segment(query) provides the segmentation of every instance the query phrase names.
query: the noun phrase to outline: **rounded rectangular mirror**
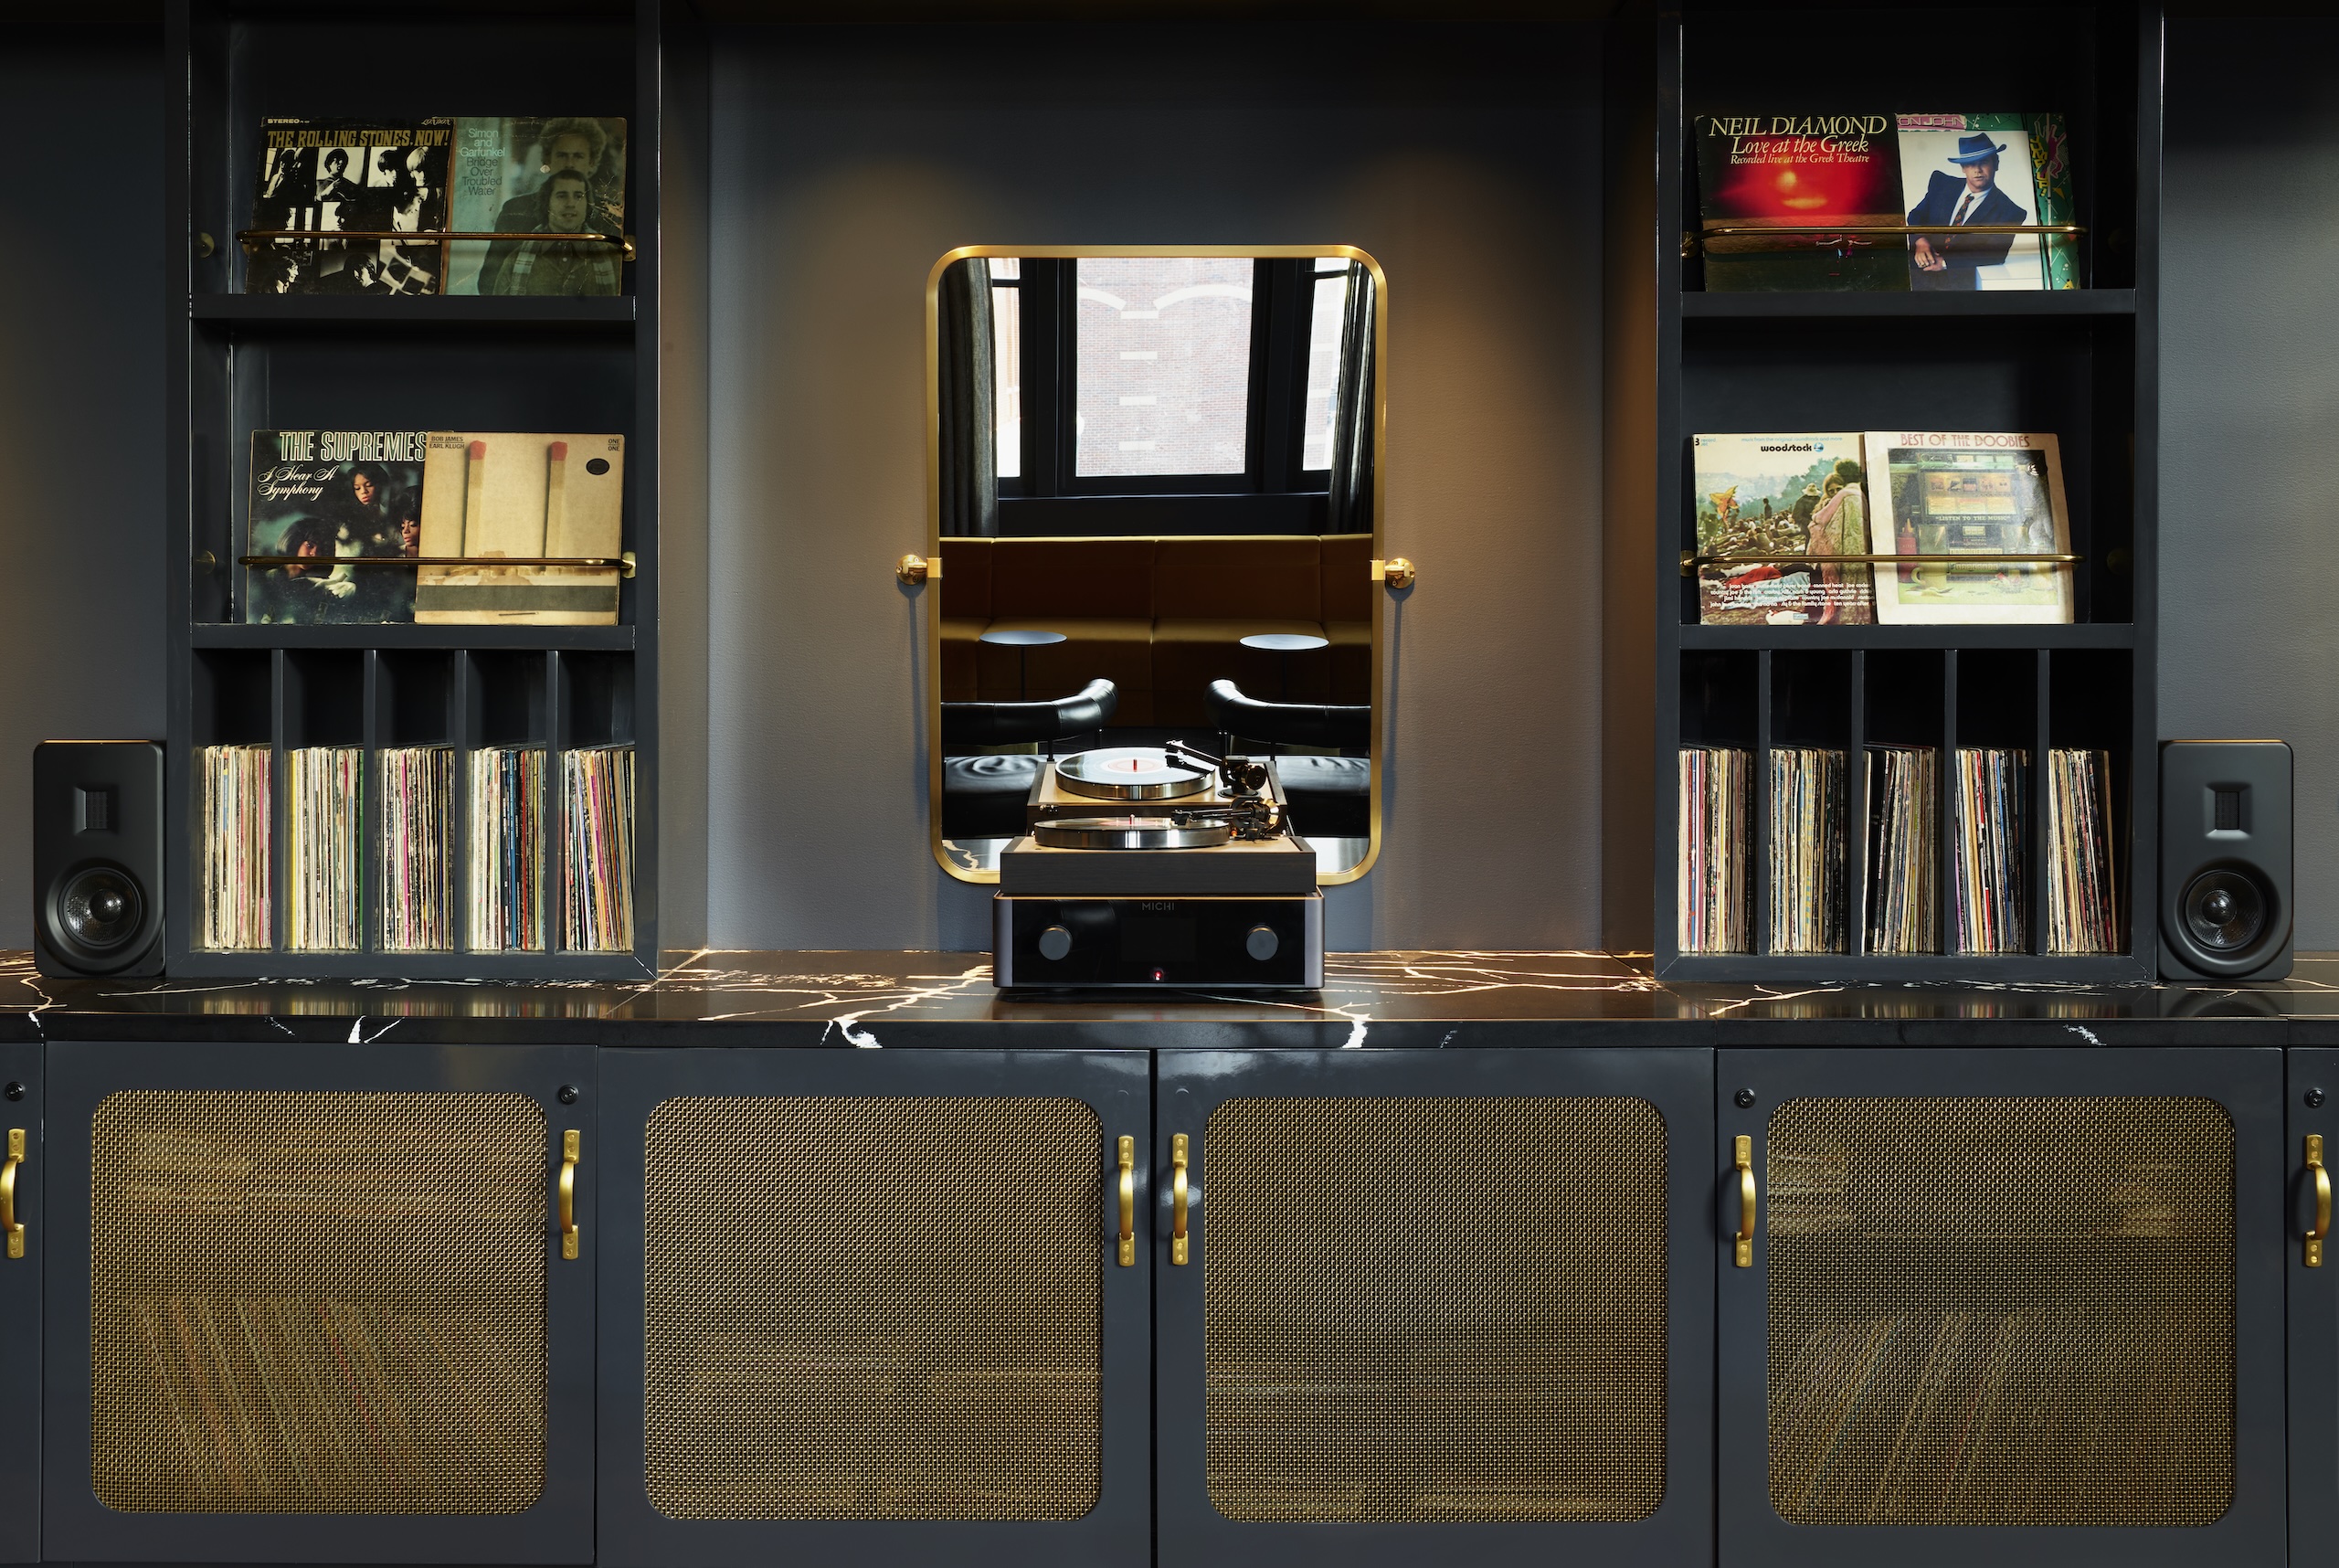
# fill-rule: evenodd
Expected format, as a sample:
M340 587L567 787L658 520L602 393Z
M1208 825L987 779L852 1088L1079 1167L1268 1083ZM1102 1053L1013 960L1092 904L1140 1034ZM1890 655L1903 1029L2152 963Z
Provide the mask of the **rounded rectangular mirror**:
M928 281L930 549L927 555L930 834L938 863L965 881L996 881L999 858L1062 793L1058 764L1083 752L1159 751L1171 744L1269 762L1290 829L1316 852L1319 884L1354 881L1377 858L1381 829L1381 460L1385 386L1386 280L1377 261L1352 247L964 247L938 260Z

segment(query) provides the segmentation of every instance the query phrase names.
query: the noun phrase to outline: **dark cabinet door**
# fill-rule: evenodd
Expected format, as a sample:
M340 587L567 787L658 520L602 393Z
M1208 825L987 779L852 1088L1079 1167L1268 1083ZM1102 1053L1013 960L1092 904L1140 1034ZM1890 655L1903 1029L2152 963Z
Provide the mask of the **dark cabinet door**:
M2281 1052L2240 1049L1724 1051L1717 1058L1717 1150L1724 1236L1719 1239L1720 1557L1726 1565L2009 1564L2280 1564L2283 1560ZM1758 1205L1742 1255L1735 1243L1749 1184Z
M594 1058L589 1048L58 1044L49 1047L45 1555L51 1560L142 1562L585 1563L592 1556L594 1184Z
M604 1130L610 1148L603 1289L600 1561L605 1564L1048 1564L1145 1563L1150 1525L1150 1259L1141 1241L1151 1090L1146 1054L1075 1051L728 1049L604 1052ZM1121 1243L1125 1181L1129 1243Z
M40 1557L42 1273L49 1245L41 1202L48 1173L43 1135L43 1046L37 1043L0 1044L0 1563L35 1562Z
M2289 1308L2288 1426L2291 1561L2299 1565L2339 1563L2339 1240L2327 1239L2333 1223L2332 1185L2339 1170L2339 1049L2297 1048L2288 1053L2289 1076L2283 1170L2290 1191L2281 1250Z
M1710 1556L1711 1214L1701 1155L1711 1132L1711 1053L1700 1050L1175 1052L1159 1055L1152 1249L1158 1274L1158 1560L1168 1568L1286 1568L1290 1564L1635 1564L1704 1562Z

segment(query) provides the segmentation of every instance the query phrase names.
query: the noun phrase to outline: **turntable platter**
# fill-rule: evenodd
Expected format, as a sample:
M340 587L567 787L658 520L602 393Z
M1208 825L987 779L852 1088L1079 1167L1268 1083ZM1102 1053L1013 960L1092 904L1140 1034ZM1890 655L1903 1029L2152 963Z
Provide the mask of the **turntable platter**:
M1095 799L1126 800L1177 799L1206 791L1210 785L1210 774L1174 760L1163 749L1146 747L1114 747L1084 752L1058 760L1054 773L1059 786L1067 792Z
M1232 841L1233 826L1225 821L1197 822L1180 827L1165 817L1125 817L1058 819L1035 824L1031 831L1034 841L1042 847L1063 849L1157 850L1216 848Z

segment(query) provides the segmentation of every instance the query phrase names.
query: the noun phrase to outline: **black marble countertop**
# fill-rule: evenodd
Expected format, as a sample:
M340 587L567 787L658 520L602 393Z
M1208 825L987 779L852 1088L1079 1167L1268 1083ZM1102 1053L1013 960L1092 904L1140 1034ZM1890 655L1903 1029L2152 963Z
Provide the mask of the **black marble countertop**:
M986 953L705 951L671 953L655 980L624 983L173 979L61 981L37 976L26 953L0 953L0 1039L295 1040L319 1044L389 1042L838 1047L1029 1045L1354 1048L1692 1044L1752 1045L2257 1044L2339 1045L2339 954L2302 955L2290 980L2250 986L1831 986L1672 985L1655 980L1646 955L1576 952L1391 951L1329 955L1320 992L1003 995L992 987Z

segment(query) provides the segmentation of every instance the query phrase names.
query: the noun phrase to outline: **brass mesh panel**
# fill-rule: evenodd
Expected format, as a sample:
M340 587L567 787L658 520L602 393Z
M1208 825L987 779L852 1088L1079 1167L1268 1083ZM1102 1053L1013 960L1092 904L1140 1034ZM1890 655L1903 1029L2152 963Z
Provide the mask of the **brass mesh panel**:
M653 1111L646 1130L645 1478L650 1500L669 1517L694 1519L1071 1520L1093 1509L1100 1486L1101 1273L1105 1245L1100 1125L1093 1110L1076 1100L1000 1097L710 1097L667 1100Z
M2202 1098L1815 1098L1782 1104L1770 1120L1764 1217L1769 1261L1768 1418L1771 1500L1785 1520L1806 1525L2201 1526L2224 1513L2233 1489L2235 1260L2232 1124L2221 1106Z
M1353 1521L1628 1520L1652 1513L1664 1496L1666 1419L1666 1127L1653 1105L1625 1098L1293 1098L1226 1101L1212 1115L1194 1158L1209 1202L1195 1232L1203 1280L1207 1488L1217 1510L1235 1520Z
M525 1510L543 1489L546 1419L547 1134L541 1107L524 1095L291 1092L117 1093L97 1107L91 1122L91 1484L98 1499L116 1510L212 1513L492 1514Z

